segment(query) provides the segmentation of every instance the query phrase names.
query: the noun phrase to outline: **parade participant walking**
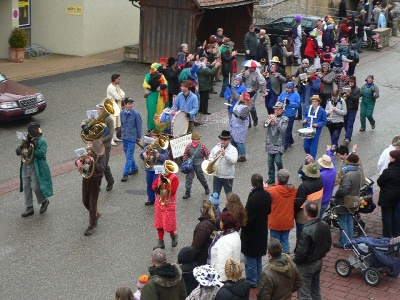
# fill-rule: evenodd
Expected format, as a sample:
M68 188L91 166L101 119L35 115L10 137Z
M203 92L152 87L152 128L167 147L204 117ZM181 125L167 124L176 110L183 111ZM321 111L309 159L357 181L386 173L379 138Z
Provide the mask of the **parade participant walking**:
M274 115L269 115L268 119L266 122L267 130L265 151L267 152L268 156L268 184L271 184L275 182L275 164L277 165L278 171L283 168L283 163L282 158L284 150L285 136L286 131L288 124L288 118L283 115L284 103L280 102L277 102L274 107Z
M114 99L114 100L121 110L121 103L125 98L125 92L121 89L119 85L121 82L121 78L120 74L112 74L111 78L111 82L108 86L106 95L108 99L109 98ZM121 121L120 116L115 116L117 117L112 117L112 118L114 122L114 127L115 129L121 126ZM116 132L114 132L113 139L114 140L110 143L115 146L115 141L120 142L121 140L116 137Z
M274 238L270 238L268 245L268 258L269 262L261 274L258 286L257 300L271 299L282 300L290 300L292 297L292 293L298 290L302 286L303 282L301 275L289 255L282 253L282 246L278 240Z
M153 130L150 134L153 139L155 143L147 145L140 153L140 157L145 163L146 172L147 194L148 199L145 203L146 206L154 205L156 197L154 191L152 187L153 183L157 177L154 169L154 165L163 165L168 158L168 152L166 149L162 149L159 144L159 138L161 134L159 130Z
M142 120L139 112L133 109L133 104L134 100L130 98L126 98L124 101L125 105L125 109L121 113L121 137L123 142L123 146L126 159L125 165L123 171L123 176L121 180L122 182L126 182L128 179L128 175L138 174L138 167L135 161L134 157L135 143L140 141L142 134Z
M321 99L321 107L325 109L327 101L330 97L333 89L333 84L336 77L336 73L334 71L330 70L330 65L327 61L322 64L322 71L318 73L318 77L319 76L321 80L320 91L319 95Z
M294 53L293 51L294 58L293 56L294 61L293 66L298 66L299 65L298 60L300 57L300 50L302 38L302 28L301 24L302 16L300 15L295 15L294 19L295 23L293 27L292 28L292 36L294 43Z
M35 194L38 202L41 206L40 213L46 212L50 201L46 198L53 196L53 190L52 179L49 167L46 160L47 147L47 143L44 137L42 137L42 130L39 124L40 123L32 122L28 124L28 134L26 140L16 150L16 155L21 156L20 175L20 192L24 191L24 203L26 208L25 212L20 216L27 217L34 214L33 199L33 191ZM33 150L33 153L28 151Z
M352 137L354 124L358 110L359 105L359 101L361 94L360 90L356 84L356 76L349 76L349 85L350 89L346 89L346 97L345 101L346 103L347 113L344 117L345 131L345 138L344 142L346 145L350 144Z
M231 144L231 135L229 131L223 130L219 137L220 141L211 151L209 156L209 160L212 161L216 160L215 165L218 168L213 178L213 193L216 192L219 196L223 187L226 195L232 192L233 183L235 174L235 165L237 161L238 157L238 153L236 148ZM213 174L211 172L209 175Z
M361 98L362 96L360 117L361 125L360 131L365 131L366 127L366 118L367 118L373 130L375 127L375 120L373 117L373 113L376 101L379 97L379 89L374 83L374 75L368 75L365 84L361 88Z
M267 108L268 114L273 114L274 109L273 108L277 101L282 89L282 84L286 82L286 78L278 71L278 66L279 60L275 60L278 58L274 57L273 57L271 61L271 62L276 61L269 66L269 71L270 75L268 80L267 81L267 87L268 93L265 97L265 107Z
M304 86L303 82L299 85L299 89L301 94L300 98L301 108L301 112L305 113L304 112L307 106L311 104L310 98L314 95L318 95L320 90L321 82L320 78L316 75L316 71L315 67L312 65L307 69L306 74L307 72L307 78L306 83Z
M205 194L208 195L210 192L208 184L203 171L201 167L201 163L206 159L207 160L210 153L206 145L200 142L202 136L197 132L192 132L192 142L186 146L183 156L182 161L184 162L188 160L188 159L192 160L194 169L186 174L186 181L185 186L186 190L185 195L181 198L186 199L190 198L192 185L195 174L197 178L200 182L205 190Z
M286 85L286 90L281 93L279 97L278 101L283 103L285 108L284 112L284 116L288 118L288 121L286 130L284 146L284 151L294 143L293 135L292 134L294 121L297 114L297 110L299 109L300 105L300 95L294 90L294 86L293 82L287 82Z
M257 35L254 31L255 31L255 27L252 23L249 27L249 32L246 33L244 38L244 42L243 42L245 50L245 60L255 59L258 42Z
M327 115L327 121L328 121L326 125L330 133L332 150L336 150L338 147L338 142L340 137L341 131L344 125L344 117L347 113L347 109L345 101L339 96L339 91L336 89L334 89L331 94L331 99L327 103L325 110Z
M95 231L97 226L98 220L101 216L101 213L97 210L98 198L100 190L101 181L104 173L106 162L105 152L105 148L102 142L98 139L96 140L87 142L88 147L90 148L92 153L89 153L86 157L82 158L87 162L90 158L93 159L93 164L94 172L92 176L87 178L83 176L82 185L82 200L85 207L89 212L89 225L83 234L86 236L91 236ZM81 169L83 166L84 161L80 158L75 163L76 166Z
M265 186L264 188L271 196L271 212L268 218L268 226L271 238L274 238L279 240L283 248L283 252L289 254L290 252L289 235L290 231L293 227L294 213L294 205L297 194L297 189L293 184L289 184L289 172L285 169L278 170L277 177L278 181L277 185Z
M231 143L237 150L239 157L237 161L240 162L246 162L246 156L245 141L248 130L249 123L250 101L250 96L248 92L243 92L240 96L238 101L235 105L233 109L233 115L232 119L230 123L230 132L232 136Z
M244 92L246 92L246 88L242 83L242 76L240 75L236 75L234 79L233 83L230 88L226 89L224 93L224 97L227 101L227 109L228 111L229 125L232 119L233 109L239 99L240 95Z
M318 205L314 202L307 202L304 208L304 213L308 222L305 224L297 241L293 260L296 264L299 272L303 279L303 284L297 292L297 296L299 300L318 299L322 299L320 284L320 275L322 268L322 260L330 250L332 243L332 239L329 225L318 217Z
M311 105L308 106L303 113L303 128L313 128L316 132L313 138L304 139L304 143L303 147L306 154L311 154L311 155L315 161L318 149L318 145L320 136L322 129L322 127L326 125L327 121L325 110L320 106L321 100L318 95L313 95L311 98Z
M165 249L164 238L164 232L168 231L171 237L171 246L175 248L178 244L178 234L175 233L177 229L176 220L176 194L179 184L179 178L174 174L178 172L178 166L173 161L165 160L164 165L165 174L158 174L152 185L152 189L156 194L156 199L154 207L154 228L157 229L158 237L158 242L154 249L160 248Z
M247 215L248 219L246 225L243 226L241 232L241 249L244 256L245 269L246 279L251 287L256 287L262 271L262 256L266 255L266 251L268 239L268 216L271 211L271 196L263 187L263 177L259 174L252 174L251 181L252 188L247 200L246 207Z
M176 110L184 111L189 119L189 125L188 132L193 132L194 124L195 117L199 109L198 100L197 96L190 90L192 87L192 83L188 80L186 80L181 83L181 93L179 93L174 104L171 109L171 114L175 114Z

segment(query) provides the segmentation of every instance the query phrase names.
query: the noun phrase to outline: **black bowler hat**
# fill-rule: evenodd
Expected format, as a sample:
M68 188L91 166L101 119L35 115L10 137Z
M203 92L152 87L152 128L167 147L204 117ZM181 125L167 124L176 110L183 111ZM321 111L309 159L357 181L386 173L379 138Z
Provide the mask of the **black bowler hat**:
M30 122L28 125L28 134L33 138L38 138L42 133L42 131L40 127L40 124L36 122Z
M230 131L226 130L223 130L221 134L219 136L220 140L221 139L227 140L232 138L231 137Z

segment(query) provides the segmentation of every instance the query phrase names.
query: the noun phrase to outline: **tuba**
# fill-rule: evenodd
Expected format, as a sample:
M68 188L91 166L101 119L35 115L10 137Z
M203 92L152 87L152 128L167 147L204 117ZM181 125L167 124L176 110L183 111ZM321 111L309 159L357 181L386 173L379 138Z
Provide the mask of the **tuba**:
M179 169L178 165L174 162L170 160L166 160L164 163L165 175L163 174L159 174L162 178L166 179L167 182L165 183L160 180L160 183L159 188L160 194L159 201L162 206L166 206L170 203L172 191L171 182L166 176L166 174L171 173L176 173L180 170Z
M96 140L97 139L104 135L104 132L107 126L104 121L106 117L110 115L115 117L120 114L120 109L118 105L111 99L107 98L103 100L104 109L99 116L89 121L86 125L88 128L88 132L84 130L81 131L81 137L84 142Z
M80 173L83 178L87 179L93 176L95 169L95 161L93 157L94 153L92 149L89 147L86 149L87 153L86 155L81 156L79 160L83 163L82 167L78 169Z
M221 150L219 150L216 154L213 160L204 160L201 165L202 170L208 175L212 175L216 174L218 169L217 166L215 166L216 161L220 158L221 154Z
M30 164L32 162L35 148L33 143L31 142L23 141L20 147L21 151L21 155L20 153L22 163L26 164Z

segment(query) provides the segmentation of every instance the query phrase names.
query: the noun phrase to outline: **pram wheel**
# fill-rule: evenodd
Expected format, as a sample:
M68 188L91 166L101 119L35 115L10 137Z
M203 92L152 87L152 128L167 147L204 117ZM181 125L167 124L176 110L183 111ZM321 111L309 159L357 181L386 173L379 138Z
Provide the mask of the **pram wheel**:
M376 268L370 267L365 271L364 276L364 278L367 284L373 286L378 286L381 280L381 275L379 271Z
M340 259L338 260L337 260L335 265L335 269L338 275L342 277L346 277L350 276L353 268L350 263L347 259Z

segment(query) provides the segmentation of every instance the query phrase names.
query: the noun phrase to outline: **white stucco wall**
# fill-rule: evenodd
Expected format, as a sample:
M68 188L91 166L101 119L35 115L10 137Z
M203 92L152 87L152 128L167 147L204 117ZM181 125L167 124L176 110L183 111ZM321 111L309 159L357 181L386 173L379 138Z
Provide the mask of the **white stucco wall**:
M0 0L0 58L8 58L9 54L8 53L8 39L12 29L19 26L19 22L18 19L12 19L12 13L13 9L18 9L18 0Z
M139 9L133 7L129 1L125 0L116 1L104 0L89 1L79 0L70 1L66 0L32 0L32 42L37 43L49 49L54 53L83 56L101 52L118 48L131 44L138 43L139 39L139 19L140 14ZM66 12L67 5L80 5L83 9L83 16L69 15Z

